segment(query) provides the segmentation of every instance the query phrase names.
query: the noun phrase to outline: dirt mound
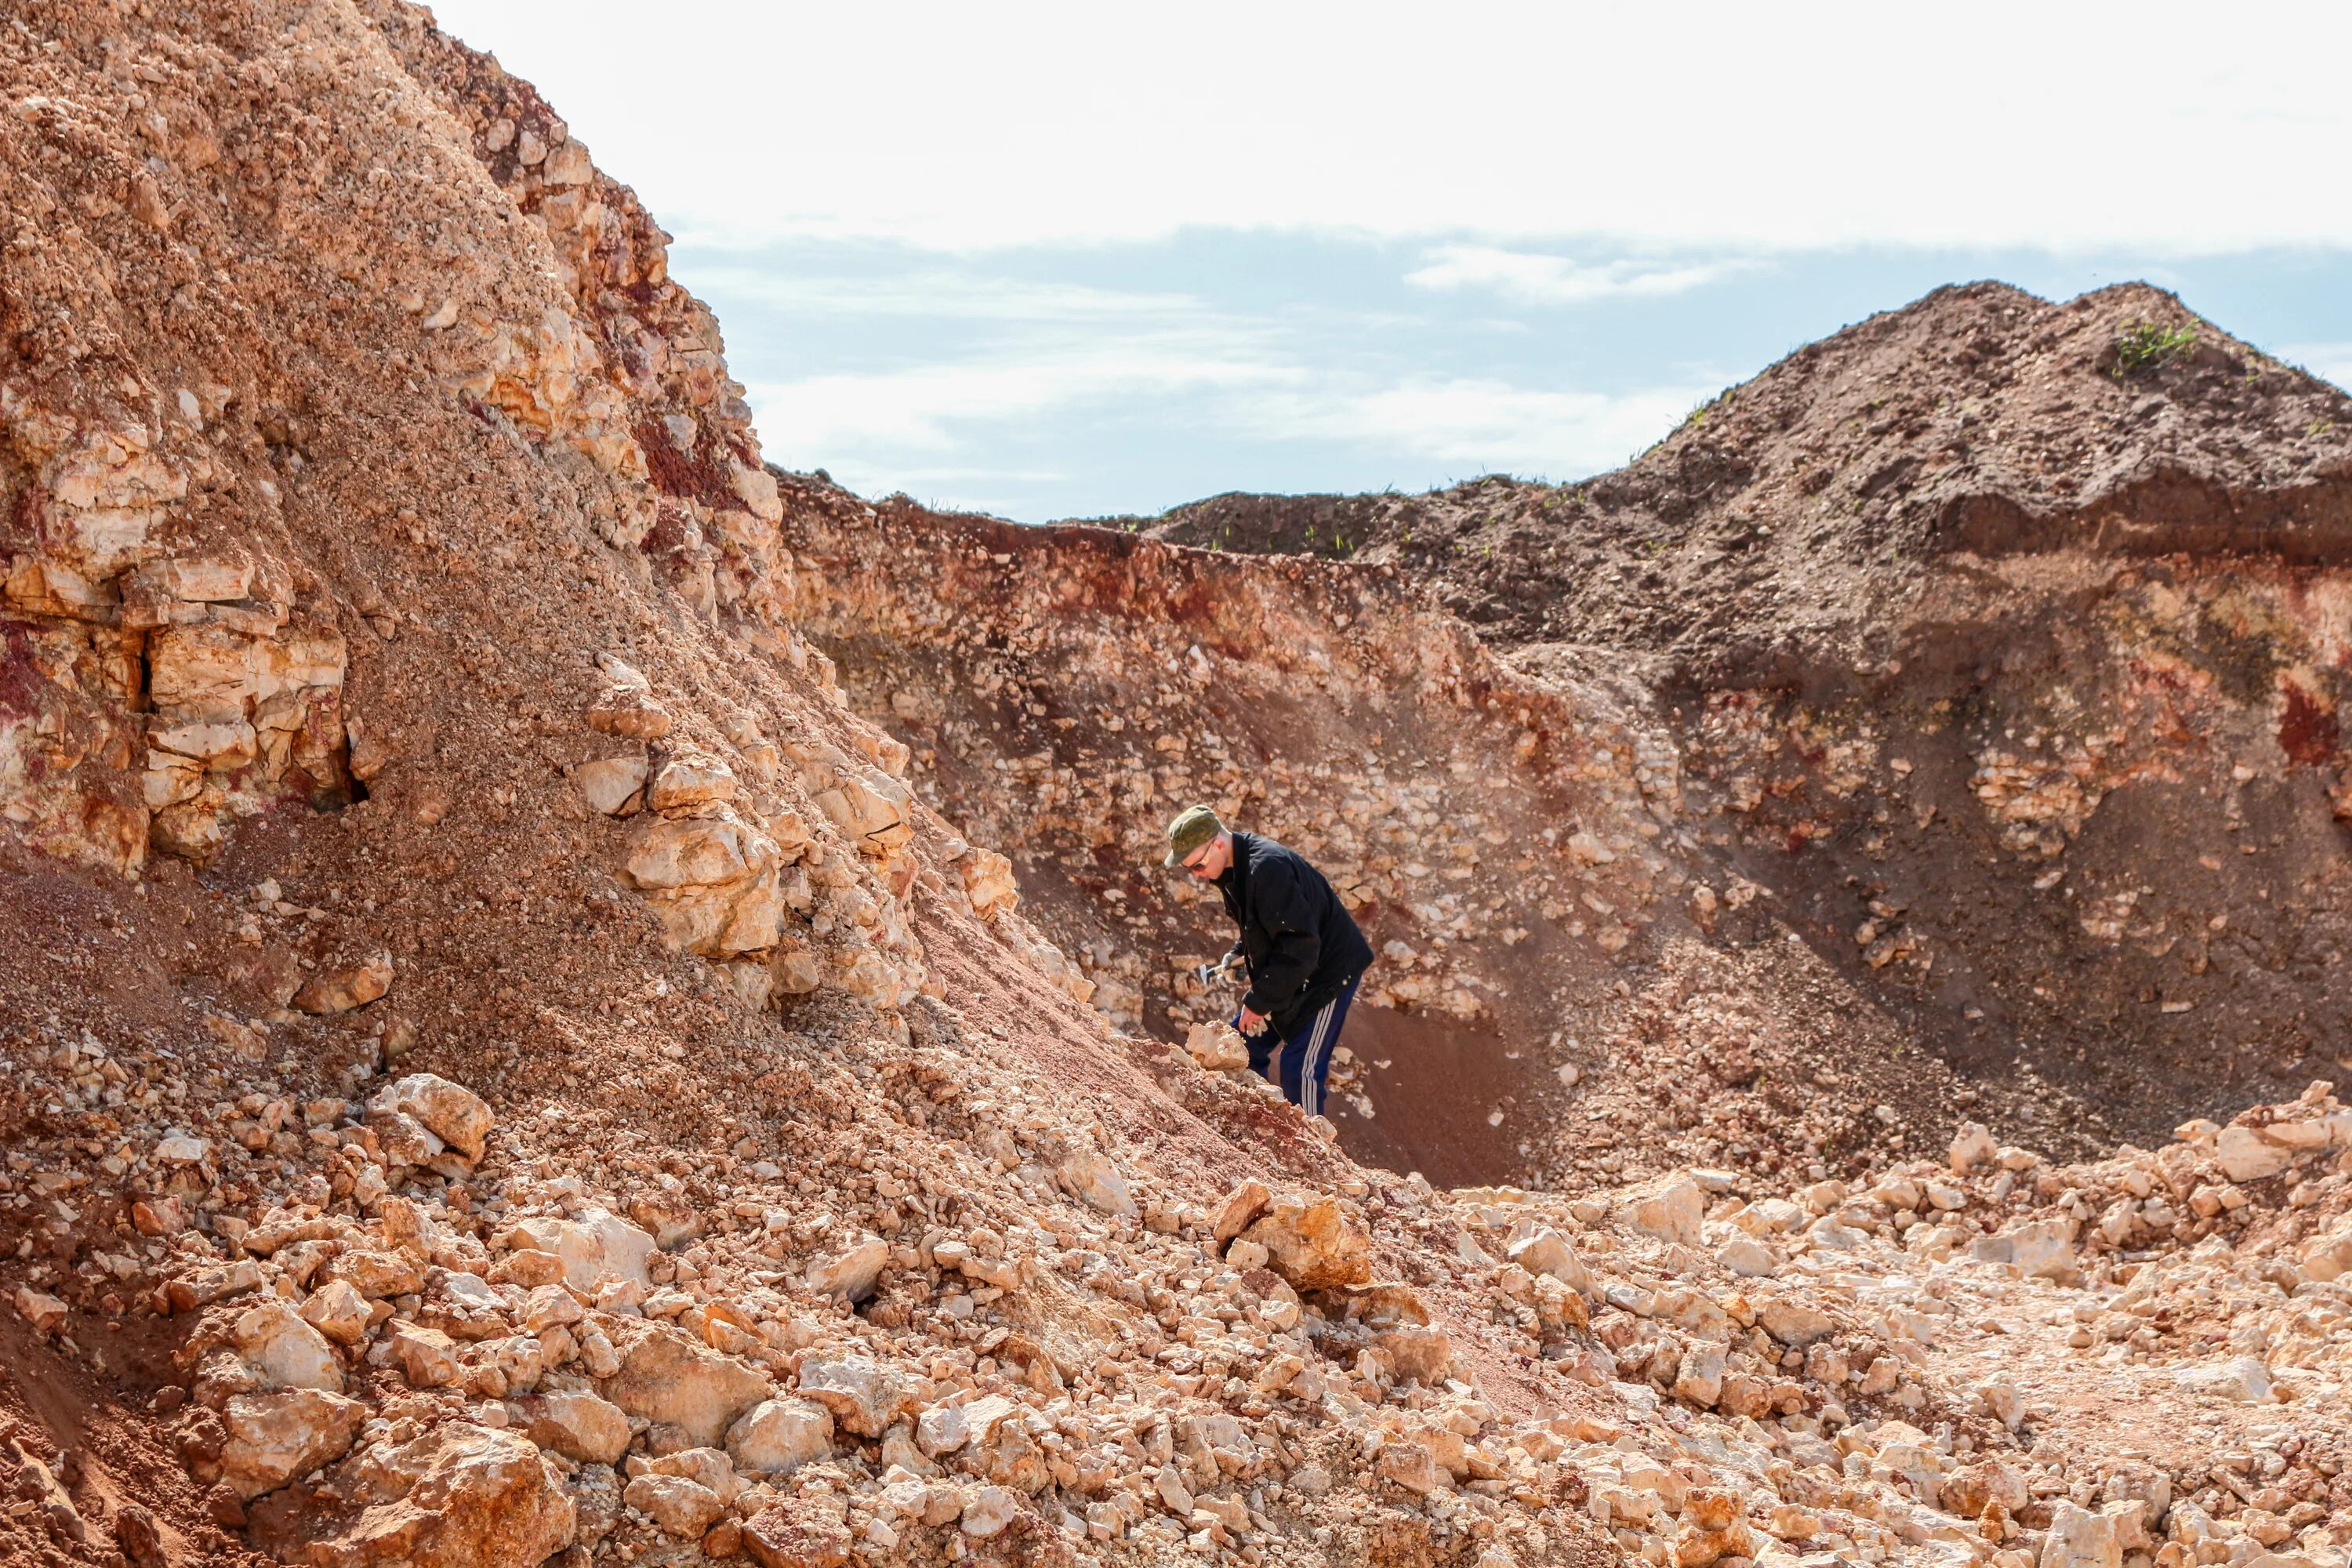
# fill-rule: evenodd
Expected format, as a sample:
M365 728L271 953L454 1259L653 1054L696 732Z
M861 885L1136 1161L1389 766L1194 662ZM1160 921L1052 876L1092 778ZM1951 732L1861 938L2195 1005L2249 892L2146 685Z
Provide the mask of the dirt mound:
M1400 564L1435 586L1442 602L1498 644L1570 642L1657 651L1690 679L1727 686L1804 678L1889 652L1883 631L1917 591L1923 564L1944 558L2070 551L2143 556L2258 554L2296 564L2340 563L2352 543L2352 398L2238 342L2148 285L2126 283L2054 305L2004 284L1947 288L1804 348L1707 404L1629 467L1565 488L1490 478L1421 497L1214 497L1151 520L1115 520L1173 542L1231 551L1304 552Z
M1723 873L1679 749L1637 681L1513 667L1386 574L1349 564L1232 560L1099 531L1019 531L862 502L767 470L709 314L667 279L661 232L532 90L391 0L152 9L50 0L1 27L0 184L12 221L0 301L0 1550L12 1563L524 1568L530 1563L1267 1563L1388 1565L1938 1561L2345 1563L2343 1290L2352 1116L2325 1089L2079 1166L1951 1121L1973 1092L2007 1129L2056 1099L1904 1061L1897 1014L1839 966L1800 952L1770 888ZM1359 1163L1267 1090L1135 1032L1180 1001L1164 956L1203 923L1134 878L1161 795L1198 791L1307 823L1384 940L1373 1043L1530 1072L1610 1066L1578 1110L1627 1128L1612 1144L1513 1099L1489 1124L1574 1188L1450 1187ZM1374 1080L1355 1088L1381 1114L1341 1137L1459 1135ZM2017 763L2000 787L2066 815L2087 785ZM1328 736L1365 736L1340 777Z

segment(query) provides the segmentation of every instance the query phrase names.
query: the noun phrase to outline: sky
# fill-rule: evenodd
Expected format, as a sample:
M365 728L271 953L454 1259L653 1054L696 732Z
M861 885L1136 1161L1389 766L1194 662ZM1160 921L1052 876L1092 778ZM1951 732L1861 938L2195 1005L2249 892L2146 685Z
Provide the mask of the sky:
M2341 383L2352 381L2352 211L2338 168L2352 115L2339 65L2352 55L2352 5L1311 5L824 6L677 0L658 9L595 0L455 0L434 7L442 26L539 86L608 174L631 184L675 237L671 272L716 310L771 460L853 487L1029 521L1149 512L1223 490L1413 490L1495 471L1568 480L1624 462L1700 403L1799 345L1946 283L1996 277L2051 298L2147 278L2239 337Z

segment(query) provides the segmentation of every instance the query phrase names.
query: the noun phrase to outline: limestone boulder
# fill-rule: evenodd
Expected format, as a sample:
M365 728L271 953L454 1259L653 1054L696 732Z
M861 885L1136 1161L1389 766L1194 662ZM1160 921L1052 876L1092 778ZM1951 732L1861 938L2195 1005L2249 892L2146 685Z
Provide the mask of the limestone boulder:
M2026 1507L2030 1500L2028 1479L2021 1469L1993 1459L1984 1459L1958 1468L1941 1479L1939 1487L1941 1503L1946 1511L1969 1518L1979 1517L1994 1503L2011 1515Z
M724 1502L710 1489L680 1475L647 1473L630 1480L623 1494L624 1504L649 1515L659 1529L673 1536L698 1539L728 1510Z
M1018 1499L1003 1487L988 1486L978 1489L961 1511L960 1529L963 1534L978 1539L985 1539L1000 1533L1011 1525L1018 1513Z
M1751 1236L1761 1237L1792 1231L1804 1225L1807 1215L1802 1207L1784 1198L1764 1198L1748 1205L1734 1215L1731 1224Z
M591 808L604 816L624 816L633 814L642 803L647 764L643 757L625 756L595 760L577 766L571 776Z
M1727 1360L1723 1348L1713 1343L1697 1343L1691 1346L1681 1358L1671 1391L1678 1400L1704 1407L1717 1405L1722 1391Z
M1230 1191L1212 1213L1210 1220L1215 1247L1221 1250L1240 1235L1265 1211L1271 1202L1271 1193L1263 1183L1249 1179Z
M998 912L1013 910L1019 901L1019 893L1010 859L992 849L972 848L958 864L965 892L975 914L985 920Z
M817 806L848 835L863 854L883 860L896 854L913 839L913 829L909 817L912 796L907 786L877 769L865 768L844 773L834 787L818 791L814 798Z
M701 752L681 752L673 756L655 777L646 790L646 804L649 809L666 816L689 816L702 808L734 801L738 792L738 782L731 769L723 761Z
M672 1249L698 1238L703 1231L704 1217L700 1209L685 1193L656 1189L630 1195L627 1205L629 1219L654 1236L656 1245L663 1249Z
M167 1302L174 1313L184 1312L256 1289L263 1283L259 1264L247 1258L229 1264L201 1267L170 1281L166 1289Z
M2346 1218L2301 1245L2296 1260L2308 1278L2324 1282L2335 1280L2352 1271L2352 1218Z
M484 1153L487 1137L495 1121L487 1101L460 1085L431 1073L415 1073L401 1079L373 1097L370 1108L396 1111L411 1117L469 1162L478 1162Z
M766 1508L744 1522L741 1533L742 1548L761 1568L841 1568L848 1560L853 1541L837 1516L825 1511L815 1500L793 1499Z
M461 1373L453 1339L440 1330L395 1318L386 1324L382 1343L383 1353L414 1388L446 1387L457 1382Z
M1619 1217L1624 1223L1660 1240L1687 1247L1698 1246L1706 1208L1706 1194L1700 1184L1685 1173L1675 1173L1638 1185L1628 1192L1619 1205Z
M2026 1412L2023 1395L2012 1383L1992 1379L1978 1385L1974 1393L1987 1413L2013 1432L2021 1425Z
M1193 1023L1186 1033L1185 1048L1197 1065L1209 1071L1238 1070L1249 1067L1248 1048L1242 1036L1230 1024L1221 1020L1208 1020Z
M13 1302L17 1312L37 1331L47 1331L60 1328L67 1321L71 1311L68 1304L58 1297L20 1285L14 1294Z
M234 722L245 720L258 690L251 640L218 626L165 627L149 640L149 695L159 711L178 721Z
M359 1401L314 1388L292 1388L232 1395L220 1413L227 1436L220 1456L222 1480L245 1499L259 1496L341 1458L347 1451L367 1416L367 1407Z
M320 973L305 984L293 997L294 1007L308 1014L329 1016L348 1012L383 997L390 991L395 973L390 954L380 952L358 963Z
M810 1268L806 1280L808 1289L820 1296L840 1296L857 1302L870 1296L889 1257L889 1246L877 1237L866 1235L820 1258Z
M396 1169L407 1166L432 1167L436 1162L446 1159L460 1163L458 1157L449 1154L446 1144L412 1117L391 1109L369 1109L365 1120L386 1164Z
M344 1279L334 1279L310 1294L300 1308L300 1317L328 1340L344 1346L357 1345L367 1335L373 1311L367 1300Z
M908 1401L908 1389L891 1368L860 1355L804 1360L798 1373L802 1395L824 1406L841 1427L860 1436L879 1437L896 1419Z
M2206 1398L2234 1403L2266 1403L2272 1395L2272 1382L2268 1369L2261 1360L2248 1354L2222 1362L2182 1367L2172 1373L2174 1383L2183 1390Z
M361 1247L337 1255L323 1265L316 1278L321 1285L340 1281L347 1282L363 1298L381 1300L419 1292L424 1289L424 1273L415 1262L404 1255L369 1247Z
M1268 1268L1298 1290L1330 1289L1368 1283L1371 1276L1370 1236L1334 1198L1287 1194L1273 1200L1263 1215L1251 1224L1242 1237L1265 1248Z
M340 1394L344 1384L341 1365L328 1340L289 1302L273 1299L247 1310L237 1318L234 1329L234 1343L238 1356L257 1373L265 1387L310 1389Z
M603 693L590 704L586 717L591 728L599 732L631 739L648 740L665 738L671 731L673 721L667 708L646 689L619 687Z
M712 1447L694 1447L660 1455L646 1462L646 1473L681 1477L700 1485L719 1498L723 1503L732 1503L745 1489L746 1484L736 1473L730 1458L723 1450Z
M1835 1332L1835 1322L1817 1308L1790 1295L1774 1297L1760 1307L1758 1315L1759 1325L1781 1344L1793 1348L1803 1348Z
M534 1334L542 1334L553 1328L569 1326L583 1321L587 1311L571 1292L559 1284L546 1283L530 1289L524 1303L522 1319L524 1330ZM547 1255L526 1253L513 1256L543 1257Z
M780 940L784 902L781 888L782 853L773 839L722 805L693 817L654 819L636 841L624 868L627 879L646 896L663 922L666 938L672 947L714 958L772 949Z
M2038 1568L2121 1568L2123 1553L2114 1520L2063 1500L2055 1508L2038 1562Z
M2074 1246L2075 1224L2070 1217L2039 1219L2014 1226L1996 1236L1978 1238L1970 1247L1969 1255L1974 1261L2009 1265L2025 1278L2042 1278L2067 1283L2080 1277L2080 1263Z
M934 1458L960 1450L971 1440L971 1429L965 1405L959 1404L941 1404L924 1408L917 1418L914 1429L915 1441L920 1453Z
M1682 1522L1674 1545L1675 1568L1706 1568L1727 1559L1746 1560L1754 1558L1759 1548L1746 1519L1742 1498L1734 1490L1694 1487L1686 1493L1682 1512Z
M1389 1360L1397 1380L1416 1382L1433 1387L1443 1382L1454 1368L1454 1348L1451 1336L1441 1329L1406 1324L1380 1332L1374 1338L1374 1348Z
M570 1220L541 1216L521 1220L496 1236L495 1244L510 1251L531 1251L551 1256L562 1265L562 1281L575 1289L588 1291L608 1278L650 1288L650 1259L657 1249L653 1235L602 1208L591 1205Z
M829 1409L808 1399L783 1398L762 1401L728 1428L725 1447L739 1470L764 1474L788 1473L800 1466L829 1458L833 1449L834 1420Z
M1592 1276L1566 1237L1547 1227L1511 1245L1507 1250L1508 1260L1520 1266L1531 1275L1549 1277L1582 1295L1593 1292Z
M825 968L818 953L783 939L771 958L770 964L775 991L786 995L804 995L817 991L824 983Z
M1082 1150L1064 1160L1057 1173L1063 1184L1074 1195L1099 1212L1117 1216L1131 1216L1139 1212L1128 1182L1112 1160L1096 1150Z
M2294 1151L2284 1142L2265 1136L2263 1131L2245 1126L2234 1125L2222 1129L2216 1139L2214 1152L2225 1173L2231 1181L2242 1183L2263 1180L2284 1173L2293 1163Z
M1429 1447L1422 1441L1397 1439L1383 1444L1373 1464L1379 1477L1414 1496L1426 1495L1444 1483L1444 1473Z
M535 1292L543 1289L563 1289L561 1283L566 1277L565 1265L556 1255L525 1247L508 1253L492 1265L484 1277L492 1286L512 1284L527 1291Z
M573 1541L577 1514L562 1473L522 1435L460 1421L443 1424L401 1446L379 1445L356 1455L336 1471L334 1482L351 1515L310 1548L311 1560L341 1568L534 1568Z
M1999 1146L1990 1130L1980 1123L1967 1122L1958 1129L1948 1150L1948 1166L1954 1174L1965 1174L1976 1169L1992 1164L1998 1157Z
M963 1451L962 1465L978 1477L1019 1493L1034 1495L1052 1483L1053 1475L1045 1454L1026 1427L1018 1406L1003 1395L991 1395L973 1401L967 1408L971 1435Z
M536 1446L583 1463L616 1464L626 1450L633 1436L626 1411L587 1390L551 1390L516 1402L524 1432Z
M251 557L240 550L209 557L182 557L149 563L129 573L121 587L126 599L144 595L191 603L218 603L246 599L252 587L256 568Z
M667 1324L645 1324L624 1344L616 1345L621 1365L602 1389L603 1395L629 1415L679 1427L699 1447L718 1444L739 1418L771 1394L768 1378L733 1358L719 1353Z

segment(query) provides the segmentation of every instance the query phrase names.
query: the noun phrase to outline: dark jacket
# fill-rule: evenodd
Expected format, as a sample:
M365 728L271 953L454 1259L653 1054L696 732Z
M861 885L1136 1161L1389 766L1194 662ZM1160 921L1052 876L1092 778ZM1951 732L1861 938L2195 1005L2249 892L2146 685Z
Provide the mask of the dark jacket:
M1233 865L1216 880L1226 910L1241 929L1232 952L1244 958L1251 983L1243 1005L1267 1017L1276 1030L1287 1036L1298 1022L1328 1002L1371 964L1373 951L1326 878L1298 853L1271 839L1234 830Z

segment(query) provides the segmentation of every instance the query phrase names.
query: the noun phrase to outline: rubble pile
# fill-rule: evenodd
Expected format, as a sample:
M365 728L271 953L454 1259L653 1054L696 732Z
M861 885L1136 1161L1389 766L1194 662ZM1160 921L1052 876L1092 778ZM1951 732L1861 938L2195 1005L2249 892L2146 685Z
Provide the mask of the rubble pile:
M959 1089L881 1070L892 1046L845 1057L906 1119L846 1157L797 1167L747 1160L717 1184L662 1173L647 1142L618 1128L553 1139L554 1106L507 1125L471 1090L427 1072L386 1079L366 1101L219 1107L231 1120L130 1132L131 1238L63 1279L37 1267L15 1288L14 1310L43 1342L103 1367L100 1319L168 1321L176 1339L165 1421L208 1513L287 1562L536 1563L562 1549L582 1559L956 1561L998 1539L1075 1556L1186 1552L1262 1561L1552 1560L1611 1544L1644 1562L1858 1562L2345 1563L2352 1536L2352 1480L2341 1481L2352 1252L2352 1115L2327 1088L2088 1165L2057 1166L1967 1124L1946 1156L1775 1192L1706 1167L1576 1196L1431 1185L1324 1160L1202 1200L1117 1137L1075 1136L1007 1053L978 1052ZM223 1204L215 1144L236 1142L285 1170L282 1196ZM45 1149L10 1188L110 1203L107 1181L54 1183ZM331 1181L268 1143L289 1121L341 1159Z

